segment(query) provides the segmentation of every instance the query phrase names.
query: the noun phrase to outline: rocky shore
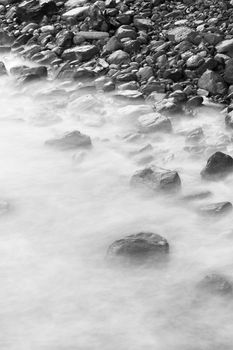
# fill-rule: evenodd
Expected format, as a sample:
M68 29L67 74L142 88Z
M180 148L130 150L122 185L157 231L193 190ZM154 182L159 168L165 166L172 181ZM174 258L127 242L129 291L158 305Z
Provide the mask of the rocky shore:
M156 109L179 112L185 107L186 111L201 105L204 96L228 105L228 112L232 112L233 84L233 1L199 0L168 1L160 0L109 0L103 1L73 0L27 0L23 1L11 0L0 0L0 52L10 51L38 64L40 68L17 67L10 72L25 82L47 76L47 71L52 78L69 79L79 81L91 81L94 87L107 92L116 90L119 97L133 100L144 99L160 100L162 95L164 99ZM227 126L232 127L233 123L230 115L226 121ZM6 74L5 65L1 65L1 74Z

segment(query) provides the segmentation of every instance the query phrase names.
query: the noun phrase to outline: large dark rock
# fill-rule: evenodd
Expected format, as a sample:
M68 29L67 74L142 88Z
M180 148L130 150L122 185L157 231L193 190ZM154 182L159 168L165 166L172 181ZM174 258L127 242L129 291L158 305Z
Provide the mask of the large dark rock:
M198 287L203 291L209 294L218 295L232 295L233 291L233 287L231 282L229 282L227 278L221 274L217 274L213 273L206 276L199 282Z
M154 233L148 232L140 232L140 233L129 235L122 239L118 240L111 244L107 252L107 256L111 259L122 259L127 262L132 263L137 263L141 264L149 261L152 262L158 262L163 261L169 252L169 245L166 239L159 235Z
M225 175L233 171L233 158L230 156L222 152L216 152L209 158L205 167L201 172L201 176L204 178L217 178Z
M16 11L16 16L19 22L29 21L36 22L40 22L45 14L47 17L53 15L57 13L58 9L55 1L51 0L52 1L46 1L42 2L38 0L27 0L23 1L17 6Z
M142 170L138 171L132 176L131 181L131 185L137 187L142 188L146 188L155 191L175 192L181 189L181 181L178 172L154 167L150 167Z
M45 144L62 150L66 150L80 148L84 148L89 147L92 145L90 137L78 131L73 131L68 133L67 133L62 136L61 137L49 140L46 141Z

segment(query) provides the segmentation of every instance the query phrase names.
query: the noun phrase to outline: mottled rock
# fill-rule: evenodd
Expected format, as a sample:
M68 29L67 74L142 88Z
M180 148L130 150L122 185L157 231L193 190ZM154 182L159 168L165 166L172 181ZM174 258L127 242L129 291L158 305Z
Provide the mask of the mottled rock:
M146 114L142 116L138 119L139 129L140 131L144 133L161 132L171 132L172 130L172 125L170 119L158 113L154 112L155 113Z
M198 209L198 211L201 215L208 216L220 216L229 212L232 211L232 204L229 202L219 202L217 203L213 203L206 205L203 206Z
M180 42L188 39L193 31L191 28L184 26L179 26L181 27L176 27L172 29L169 29L167 32L168 39L173 42L180 43Z
M219 94L223 94L227 91L227 87L226 84L223 79L220 75L210 70L205 71L207 72L202 73L204 74L199 78L198 83L198 87L207 91L214 95Z
M169 252L169 244L165 238L155 233L147 232L141 232L139 233L130 235L123 238L112 243L109 248L107 252L108 258L115 259L121 259L129 263L136 263L142 264L148 262L157 262L162 261L166 257Z
M53 139L49 140L46 141L45 144L62 150L70 150L78 148L84 148L89 147L92 145L90 137L80 132L75 130L75 131L70 132L58 138Z
M232 283L224 276L220 274L213 273L206 276L199 282L198 287L203 291L208 293L209 294L224 296L225 295L232 295L233 289Z
M153 167L149 167L151 168L146 168L142 170L137 171L132 177L131 180L131 185L134 186L141 188L146 188L155 191L175 192L181 189L181 181L179 175L176 171L167 170L159 168Z
M216 152L209 158L205 167L201 172L201 176L204 178L214 178L214 179L225 175L233 171L233 158L230 156L222 152Z

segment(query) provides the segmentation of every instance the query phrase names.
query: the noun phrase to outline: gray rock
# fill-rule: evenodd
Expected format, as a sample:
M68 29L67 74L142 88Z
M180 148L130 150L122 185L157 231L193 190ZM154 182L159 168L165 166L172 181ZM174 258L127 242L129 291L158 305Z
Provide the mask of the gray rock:
M138 119L139 129L140 131L144 133L163 132L171 132L172 130L172 125L170 119L165 116L164 116L159 113L153 112L155 113L146 114L142 116Z
M198 287L203 291L209 294L224 296L225 295L232 295L233 289L232 283L224 276L220 274L213 273L206 276L199 282Z
M233 158L230 156L222 152L216 152L209 158L205 167L201 172L201 177L209 179L213 178L214 179L225 175L233 171Z
M229 39L225 40L216 45L216 49L218 53L223 53L233 58L233 39Z
M191 69L195 69L197 68L205 62L204 58L200 55L196 54L198 55L194 55L189 58L186 62L186 64L187 68Z
M116 38L121 39L128 38L132 39L136 39L137 35L134 29L131 27L127 25L123 25L121 26L117 29L116 34L115 33Z
M210 70L205 71L207 72L202 73L204 74L199 78L198 83L198 87L207 91L214 95L219 94L224 94L227 90L227 86L222 77L218 74Z
M139 30L148 30L152 29L154 25L152 21L150 19L142 18L134 18L134 26Z
M198 209L198 211L201 215L208 216L220 216L229 212L232 211L232 204L229 202L219 202L217 203L213 203L206 205L203 206Z
M159 235L155 233L147 232L142 232L130 235L123 238L112 243L109 248L107 252L107 257L114 260L116 259L120 259L125 262L131 263L142 264L150 262L157 262L164 261L164 258L167 258L169 251L169 245L166 239Z
M188 40L191 34L192 32L193 34L193 30L185 26L179 26L181 27L176 27L172 29L169 29L167 32L168 39L173 42L180 43L181 41Z
M181 189L181 181L179 175L176 171L167 170L159 168L154 167L151 167L138 171L132 176L131 181L131 185L137 187L146 188L155 191L175 192Z
M63 12L62 18L66 20L66 19L73 18L78 19L78 18L83 16L88 15L88 13L90 6L80 6L82 7L77 7L68 11L64 13Z
M0 76L7 75L7 71L4 63L0 61Z
M115 52L116 51L122 49L122 47L123 47L121 42L114 36L109 39L104 47L104 52L109 53Z
M63 52L62 57L62 58L66 60L73 61L78 59L81 61L87 61L91 59L99 52L98 48L94 45L84 45L80 46L77 46L73 48L67 49Z
M228 128L233 129L233 111L232 111L226 115L225 119L225 123Z
M197 127L199 128L196 128L190 131L186 136L185 142L191 144L195 144L203 140L204 139L204 135L203 130L201 127Z
M226 62L226 64L224 74L224 78L225 82L227 82L229 84L233 84L233 59L231 59Z
M107 39L109 37L109 33L108 32L98 31L81 31L77 33L79 34L78 35L82 36L85 40L96 40Z
M121 50L118 50L114 52L108 57L108 62L111 64L122 65L120 64L128 63L130 58L129 54Z
M92 145L90 137L80 132L75 130L76 131L69 132L58 138L53 139L49 140L46 141L45 144L62 150L70 150L78 148L84 148L89 147Z
M203 97L201 96L192 96L192 98L191 96L187 102L186 101L186 106L187 108L191 108L200 107L203 103Z

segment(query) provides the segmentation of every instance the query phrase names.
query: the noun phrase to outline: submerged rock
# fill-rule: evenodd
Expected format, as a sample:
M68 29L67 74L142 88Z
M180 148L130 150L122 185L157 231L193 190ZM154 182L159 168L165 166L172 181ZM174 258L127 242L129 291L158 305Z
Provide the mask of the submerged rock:
M48 140L44 143L47 145L64 150L80 148L89 147L92 145L90 137L84 134L83 135L80 131L74 130L76 131L69 132L65 134L59 138Z
M230 212L231 210L232 212L232 205L231 203L226 201L227 202L222 202L214 203L202 206L199 210L198 210L201 215L208 216L219 216Z
M172 130L172 125L170 119L160 114L161 113L154 113L146 114L142 116L138 119L139 129L140 131L144 133L161 132L171 132Z
M229 155L226 154L222 152L216 152L209 158L205 167L201 172L201 176L204 178L214 178L223 176L233 171L233 158Z
M204 291L211 294L220 295L231 295L233 291L233 287L231 282L228 281L226 277L220 274L216 274L214 273L206 276L203 279L198 285L199 288Z
M143 169L138 171L132 176L131 180L131 184L132 186L148 188L154 191L176 192L176 191L180 190L181 186L181 181L178 172L176 171L167 170L151 166L151 167Z
M144 263L149 261L153 261L158 262L162 260L166 257L169 252L169 245L166 239L159 235L155 233L147 232L140 232L140 233L129 235L122 239L116 241L111 244L107 252L107 256L112 259L120 258L128 262L137 263Z

